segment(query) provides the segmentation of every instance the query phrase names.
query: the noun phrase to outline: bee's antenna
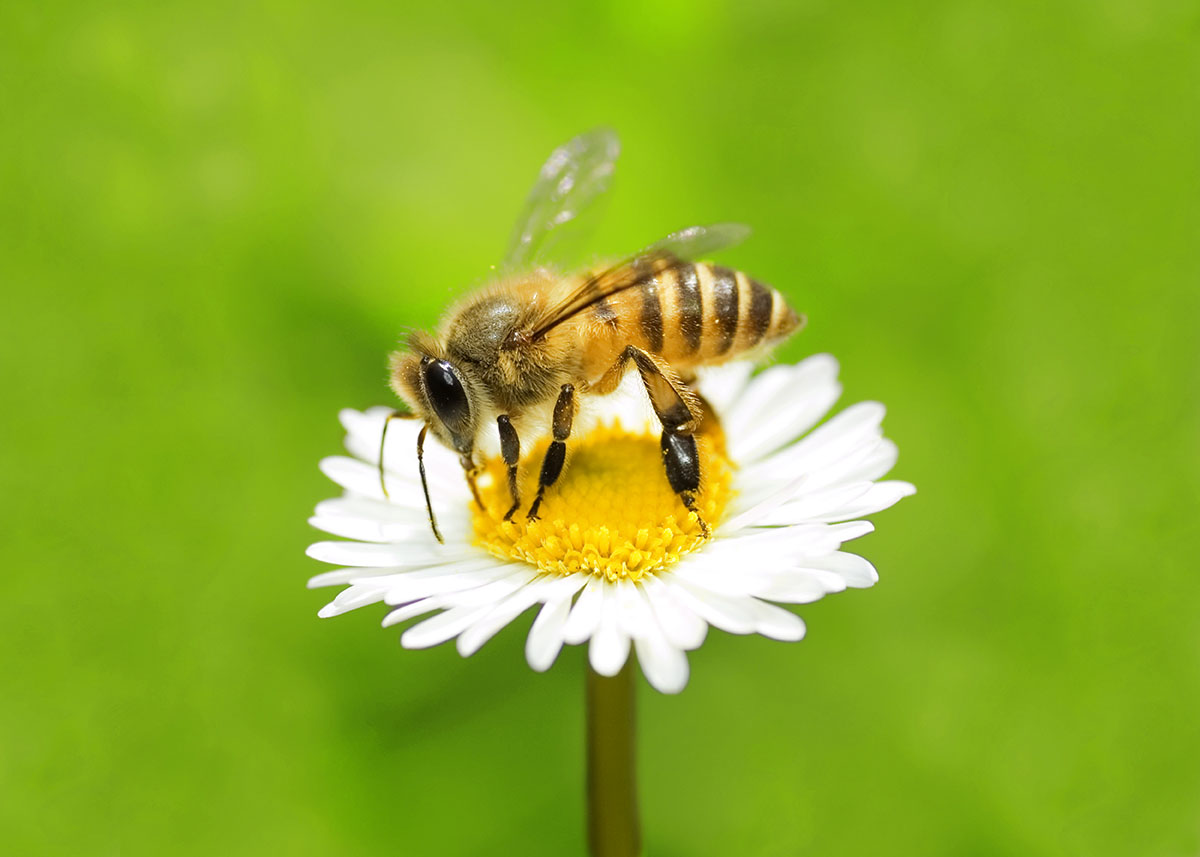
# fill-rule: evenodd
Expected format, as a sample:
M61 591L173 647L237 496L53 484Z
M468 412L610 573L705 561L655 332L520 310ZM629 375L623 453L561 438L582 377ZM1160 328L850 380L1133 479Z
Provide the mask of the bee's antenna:
M428 430L428 424L424 424L417 438L417 455L419 468L430 525L438 542L444 544L444 540L438 529L429 492L423 456L424 443Z

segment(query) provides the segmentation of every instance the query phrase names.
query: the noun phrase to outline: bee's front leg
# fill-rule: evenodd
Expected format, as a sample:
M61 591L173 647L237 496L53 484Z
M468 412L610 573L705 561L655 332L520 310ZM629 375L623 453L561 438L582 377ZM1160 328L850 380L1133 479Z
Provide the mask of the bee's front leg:
M574 387L570 384L564 384L561 388L554 410L552 427L554 439L548 448L544 457L539 478L538 492L527 516L529 520L538 520L537 512L542 501L545 490L556 482L560 475L565 461L566 448L565 442L570 435L575 411Z
M520 506L520 500L517 473L520 451L519 437L508 415L500 415L497 420L500 440L502 458L506 466L508 482L512 505L505 515L504 520L510 520Z

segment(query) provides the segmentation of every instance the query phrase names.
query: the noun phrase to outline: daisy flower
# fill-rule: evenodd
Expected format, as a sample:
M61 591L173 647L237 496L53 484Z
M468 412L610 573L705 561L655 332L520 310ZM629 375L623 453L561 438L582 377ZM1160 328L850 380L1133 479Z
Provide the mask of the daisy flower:
M864 516L883 510L916 490L906 481L879 481L895 464L898 448L882 434L883 405L869 401L853 405L818 426L840 394L836 360L820 354L793 366L779 365L752 377L749 363L721 367L702 376L697 387L719 416L699 435L704 483L696 505L711 527L708 536L671 490L662 469L658 427L638 385L590 402L571 438L569 466L545 498L539 520L503 519L509 500L502 461L493 456L478 482L484 509L473 503L456 456L435 443L426 447L426 465L444 545L430 531L414 452L419 423L393 420L386 436L384 492L378 463L387 408L341 412L350 455L322 460L321 470L343 489L343 496L320 503L310 522L316 528L345 540L316 542L307 550L310 557L342 567L311 578L309 587L348 585L318 614L326 618L380 602L389 605L384 627L433 613L404 631L399 641L408 649L426 648L455 638L459 653L468 657L524 611L538 607L524 650L533 670L548 670L565 644L588 644L591 667L603 677L619 673L633 649L648 683L666 694L683 690L689 675L686 652L701 646L710 625L733 634L757 633L780 641L799 641L806 632L802 619L777 604L804 604L843 589L870 587L878 578L872 563L841 546L873 530ZM527 455L519 473L525 496L532 496L544 443Z

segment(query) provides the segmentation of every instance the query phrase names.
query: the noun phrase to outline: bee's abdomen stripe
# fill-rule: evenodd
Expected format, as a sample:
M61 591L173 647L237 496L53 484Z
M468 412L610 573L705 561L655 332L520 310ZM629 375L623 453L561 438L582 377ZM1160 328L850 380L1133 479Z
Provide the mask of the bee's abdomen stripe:
M703 299L698 275L694 265L688 264L676 269L676 297L680 327L688 354L694 354L700 349L703 332Z
M725 354L732 346L737 330L739 315L739 296L736 276L734 272L724 267L712 266L713 282L714 310L719 338L715 354Z
M662 352L664 340L662 307L660 301L657 278L652 276L642 281L640 288L642 302L640 320L643 334L650 352L657 354Z
M750 346L758 344L767 332L772 319L774 298L774 291L756 281L747 279L750 291L750 302L747 320L747 342Z

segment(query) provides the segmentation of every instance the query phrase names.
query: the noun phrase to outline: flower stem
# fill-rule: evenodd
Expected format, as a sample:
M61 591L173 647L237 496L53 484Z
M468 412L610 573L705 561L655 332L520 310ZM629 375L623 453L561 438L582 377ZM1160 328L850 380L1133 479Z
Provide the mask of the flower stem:
M587 665L587 785L589 850L592 857L638 857L641 853L640 825L637 806L634 668L632 654L618 674L611 678L600 675Z

